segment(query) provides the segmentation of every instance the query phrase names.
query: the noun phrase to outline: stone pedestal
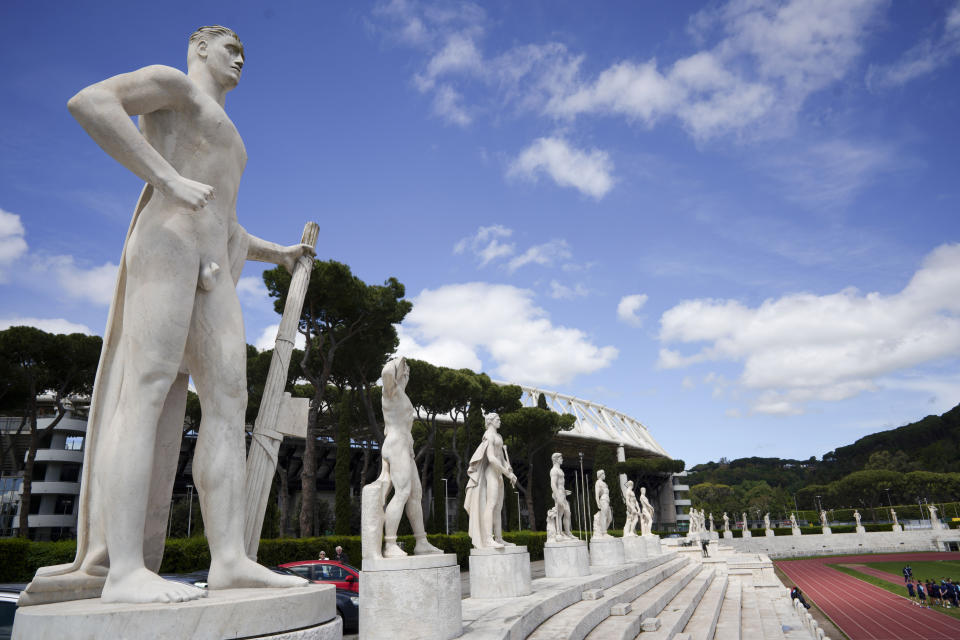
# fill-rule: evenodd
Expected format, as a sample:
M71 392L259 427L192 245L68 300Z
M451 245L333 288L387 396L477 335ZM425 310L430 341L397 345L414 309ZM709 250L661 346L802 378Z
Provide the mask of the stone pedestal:
M801 530L797 527L793 527L790 533L794 536L798 536L802 535Z
M748 530L743 530L742 533L742 537L745 538L752 538L752 533Z
M829 526L825 526L823 527L822 528L822 533L826 535L827 534L832 534L832 531L830 527Z
M765 529L765 536L768 537L773 537L775 536L775 532L771 529Z
M714 541L718 541L719 539L719 532L715 531L711 531L709 535L710 536L710 540Z
M625 559L624 548L621 539L610 536L591 539L589 544L590 560L590 564L594 566L608 566L621 565L625 563Z
M621 539L624 550L624 557L627 562L638 562L648 557L647 550L647 545L641 536L625 536Z
M544 545L544 557L545 577L552 578L579 577L589 575L590 558L586 541L576 540L566 540L568 541L549 542Z
M360 585L359 637L363 640L376 640L384 638L392 640L448 640L462 635L462 621L460 571L455 554L435 554L390 559L374 558L364 559L359 581Z
M861 534L867 533L866 532L865 527L861 526L856 526L856 533Z
M727 530L723 532L723 538L726 539L733 539L733 533L734 532Z
M661 542L659 536L652 534L641 536L645 543L647 556L657 556L662 553L661 546Z
M309 640L339 640L342 636L342 621L337 617L335 588L331 585L312 585L290 589L243 589L211 590L206 598L183 603L128 604L105 604L98 598L22 607L16 613L13 636L19 640L37 640L55 638L69 638L79 640L93 640L105 638L122 638L126 640L161 640L169 638L231 638Z
M892 531L898 533L902 533L903 529L902 525L898 524L896 524L892 526Z
M470 597L479 599L488 598L508 598L531 594L531 581L530 556L525 546L513 546L499 549L472 549L469 560Z

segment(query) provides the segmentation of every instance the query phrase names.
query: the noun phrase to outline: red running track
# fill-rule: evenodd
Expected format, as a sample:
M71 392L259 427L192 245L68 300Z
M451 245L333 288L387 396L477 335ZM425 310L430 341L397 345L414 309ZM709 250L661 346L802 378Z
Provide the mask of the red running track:
M901 597L829 567L828 564L877 562L891 561L907 563L925 560L960 560L960 553L931 553L878 554L815 558L776 562L777 566L802 590L806 598L815 602L834 623L853 640L932 640L936 639L953 640L960 638L960 621L937 611L919 607L906 598L906 589Z

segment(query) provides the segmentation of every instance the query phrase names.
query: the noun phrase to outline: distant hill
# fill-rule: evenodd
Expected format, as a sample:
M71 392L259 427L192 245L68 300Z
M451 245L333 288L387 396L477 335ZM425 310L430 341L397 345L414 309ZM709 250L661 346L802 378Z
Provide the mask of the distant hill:
M734 486L753 481L763 481L772 487L782 487L792 492L811 484L826 484L863 469L878 469L905 472L919 470L938 472L960 472L960 403L954 408L940 416L928 416L916 422L897 428L872 434L859 439L853 443L825 454L820 461L813 457L804 461L788 459L751 457L707 463L695 466L689 470L689 484L694 485L706 482Z

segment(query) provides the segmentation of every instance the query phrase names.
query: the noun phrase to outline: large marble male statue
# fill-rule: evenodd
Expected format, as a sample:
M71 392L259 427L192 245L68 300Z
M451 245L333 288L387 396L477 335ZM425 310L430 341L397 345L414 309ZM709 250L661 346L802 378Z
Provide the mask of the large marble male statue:
M598 507L598 511L594 514L593 523L593 534L594 538L598 538L609 537L608 529L612 526L613 519L610 504L609 488L605 482L605 471L601 469L597 471L595 485L595 497Z
M216 26L199 28L189 39L187 73L165 66L152 66L118 75L85 88L69 101L70 112L107 153L146 182L127 236L110 311L89 416L78 525L77 556L72 564L40 569L22 601L26 604L102 596L104 602L180 602L204 596L203 590L161 579L158 574L184 413L188 376L192 377L204 411L192 466L211 554L208 588L301 586L304 580L278 575L247 558L243 543L245 467L244 420L247 396L245 373L245 334L236 286L245 259L283 264L290 271L300 256L313 253L308 245L280 246L249 235L236 219L237 192L247 159L242 139L224 110L226 93L237 86L245 60L243 47L234 31ZM139 114L140 130L130 119Z
M567 497L571 492L565 489L565 480L563 471L561 467L563 461L561 453L556 452L552 454L552 466L550 473L551 490L555 505L556 529L556 540L574 539L571 529L571 511Z
M641 527L641 535L652 535L652 527L655 513L654 508L646 496L646 491L645 487L641 487L638 499L641 507L640 519Z
M623 486L623 497L625 502L626 512L626 520L624 525L623 534L624 537L637 536L636 529L640 516L641 509L636 496L633 490L634 485L633 481L628 480Z

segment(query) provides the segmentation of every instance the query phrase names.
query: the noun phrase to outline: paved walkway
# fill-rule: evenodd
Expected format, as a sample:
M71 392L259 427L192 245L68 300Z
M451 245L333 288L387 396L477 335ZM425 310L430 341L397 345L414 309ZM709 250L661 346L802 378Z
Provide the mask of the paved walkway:
M960 637L960 621L937 611L916 606L904 596L899 596L829 567L828 564L894 561L913 562L924 560L960 560L960 553L908 553L904 554L879 554L815 558L776 562L777 566L798 585L808 599L816 603L851 640L954 640Z

